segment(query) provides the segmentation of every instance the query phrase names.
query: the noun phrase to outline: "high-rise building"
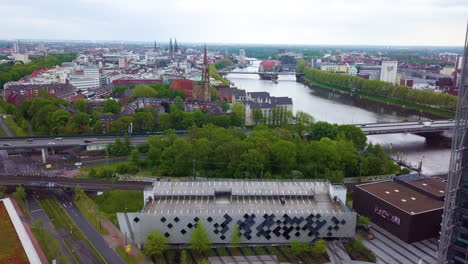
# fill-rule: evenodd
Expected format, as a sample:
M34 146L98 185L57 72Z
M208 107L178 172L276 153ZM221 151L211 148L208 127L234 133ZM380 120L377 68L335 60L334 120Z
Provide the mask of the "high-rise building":
M17 40L15 40L13 44L13 53L18 53L20 52L19 45L19 41Z
M389 82L393 84L396 84L397 74L397 70L398 62L396 61L382 61L380 76L380 80L382 81Z
M245 62L245 51L244 49L240 49L239 52L239 64L244 64Z
M438 260L439 264L468 264L468 71L467 67L468 47L468 24L465 40L464 54L462 60L463 63L459 85L459 94L454 135L452 142L452 150L447 184L446 195L440 240Z
M120 57L118 61L119 67L119 68L124 69L128 68L128 59L125 57L121 57L121 59Z

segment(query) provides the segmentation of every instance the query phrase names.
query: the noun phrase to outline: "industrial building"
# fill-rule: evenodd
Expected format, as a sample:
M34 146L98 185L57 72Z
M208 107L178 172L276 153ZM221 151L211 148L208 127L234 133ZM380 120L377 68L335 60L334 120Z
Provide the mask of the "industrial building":
M217 244L229 244L231 240L232 229L239 227L243 244L289 244L293 239L302 242L312 242L320 238L336 238L351 237L355 236L356 214L345 207L346 189L343 185L336 185L321 181L271 181L211 180L212 181L155 182L153 186L144 191L144 207L141 212L133 213L117 213L120 228L126 236L141 246L150 232L157 231L167 237L170 244L187 244L189 240L197 222L201 221L207 232L212 243Z
M411 243L438 236L440 231L440 227L445 189L445 183L435 178L428 178L423 175L408 175L395 178L393 181L387 181L361 184L354 187L353 209L359 214L369 217L371 221L406 242Z

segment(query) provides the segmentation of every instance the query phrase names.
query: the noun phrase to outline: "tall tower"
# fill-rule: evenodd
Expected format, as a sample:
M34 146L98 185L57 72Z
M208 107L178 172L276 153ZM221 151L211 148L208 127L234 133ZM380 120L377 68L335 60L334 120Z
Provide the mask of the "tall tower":
M205 44L204 51L204 55L202 73L201 80L199 81L195 81L193 85L193 99L198 100L208 101L211 100L211 89L210 85L209 68L207 53L206 45Z
M177 39L175 39L174 46L174 52L176 52L177 53L179 48L177 43Z
M158 42L154 41L154 51L157 51L157 43Z
M173 48L172 39L170 39L169 46L170 57L172 58Z
M454 135L452 142L452 149L446 193L443 217L442 220L438 259L438 264L468 263L468 66L468 23L465 41L464 54L462 60L461 75L459 83L459 94L456 117Z
M205 43L204 52L204 59L203 63L202 78L202 82L208 82L208 84L210 80L209 73L209 66L208 62L207 51L206 45Z

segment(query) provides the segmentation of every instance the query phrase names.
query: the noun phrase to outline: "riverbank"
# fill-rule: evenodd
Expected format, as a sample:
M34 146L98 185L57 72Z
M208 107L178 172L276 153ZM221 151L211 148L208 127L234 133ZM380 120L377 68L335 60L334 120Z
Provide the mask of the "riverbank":
M351 95L349 96L357 95L363 101L369 101L373 102L384 103L390 107L395 107L401 109L405 111L409 111L414 114L423 114L430 118L436 119L440 118L445 119L449 118L450 119L455 117L455 112L430 107L413 103L405 102L397 99L373 95L369 95L368 93L360 91L354 91L347 89L329 85L313 81L303 79L297 81L308 86L309 88L316 87L324 88L325 89L339 92L342 94Z

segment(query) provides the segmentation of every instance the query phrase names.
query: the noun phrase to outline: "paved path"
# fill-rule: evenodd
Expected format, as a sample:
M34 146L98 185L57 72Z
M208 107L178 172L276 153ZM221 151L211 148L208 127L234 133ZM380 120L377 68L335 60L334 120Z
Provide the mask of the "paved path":
M329 256L330 260L330 263L335 264L345 264L352 263L352 261L341 242L337 240L331 240L326 242L327 244L327 252Z
M372 231L375 235L375 239L371 240L365 240L364 245L376 254L378 263L391 264L399 264L418 263L418 259L422 259L424 264L436 264L437 248L437 242L433 239L426 240L410 244L402 241L388 232L376 225L372 224Z
M64 208L83 233L102 256L109 264L125 264L121 257L108 245L99 232L94 229L94 228L81 213L77 207L74 204L72 199L69 195L62 191L55 191L55 192L60 203L68 205L64 207Z
M67 255L68 259L74 264L76 263L74 259L69 251L65 245L63 239L55 229L49 218L41 208L35 199L30 195L29 195L27 199L27 203L28 209L33 220L41 220L42 224L43 228L44 227L51 232L54 237L59 241L61 248L61 252Z
M9 137L15 137L14 133L12 132L4 120L3 117L0 117L0 125L3 130L7 135Z

